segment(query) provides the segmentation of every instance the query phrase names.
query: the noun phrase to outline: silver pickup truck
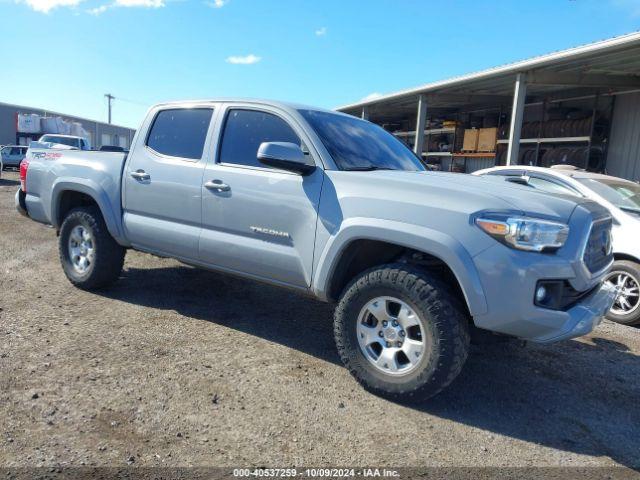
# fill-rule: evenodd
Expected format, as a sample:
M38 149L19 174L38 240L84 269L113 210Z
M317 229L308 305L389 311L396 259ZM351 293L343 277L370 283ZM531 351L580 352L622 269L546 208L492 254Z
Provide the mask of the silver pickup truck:
M604 208L588 200L541 194L487 178L428 171L405 145L376 125L348 115L314 108L266 101L221 100L160 104L151 109L136 135L129 154L31 149L21 167L21 187L16 196L17 210L37 221L52 225L59 234L60 259L66 276L77 288L102 288L119 279L127 248L174 258L190 265L238 275L285 287L337 304L333 323L339 356L356 379L373 392L393 398L434 396L457 376L467 358L470 328L477 327L546 344L591 332L611 306L617 292L601 282L613 260L611 249L611 218ZM290 312L303 322L305 312Z

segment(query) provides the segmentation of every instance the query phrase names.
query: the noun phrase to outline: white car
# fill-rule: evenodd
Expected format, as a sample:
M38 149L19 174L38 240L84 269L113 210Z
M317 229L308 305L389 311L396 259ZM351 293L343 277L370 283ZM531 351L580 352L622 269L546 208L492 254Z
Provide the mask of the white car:
M38 141L39 143L44 144L61 145L65 145L74 149L83 150L91 150L90 145L88 140L82 137L74 136L70 135L54 134L44 134Z
M613 236L614 263L606 281L619 288L619 294L607 318L616 322L627 325L640 324L640 184L616 177L588 172L569 166L561 166L549 168L514 165L515 166L495 167L474 172L473 175L504 177L504 180L553 194L563 194L584 197L594 200L607 208L614 219Z

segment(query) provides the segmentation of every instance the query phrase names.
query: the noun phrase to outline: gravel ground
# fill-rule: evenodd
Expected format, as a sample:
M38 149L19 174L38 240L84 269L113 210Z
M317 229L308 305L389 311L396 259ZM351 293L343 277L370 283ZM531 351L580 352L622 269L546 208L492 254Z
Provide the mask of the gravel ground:
M129 251L123 276L115 286L95 294L74 289L66 280L58 263L55 231L17 215L12 204L18 175L4 172L0 187L0 467L79 465L118 466L429 466L640 466L640 330L605 322L589 337L545 347L510 342L476 344L462 374L447 391L421 406L406 406L380 399L362 390L340 364L332 342L331 307L272 287L186 267L176 262Z

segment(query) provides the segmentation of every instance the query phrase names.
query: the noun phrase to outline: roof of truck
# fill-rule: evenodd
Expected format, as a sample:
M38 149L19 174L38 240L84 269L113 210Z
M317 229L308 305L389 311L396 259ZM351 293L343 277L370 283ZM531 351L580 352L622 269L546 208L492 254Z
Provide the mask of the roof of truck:
M345 115L346 114L329 109L291 102L287 102L275 100L251 98L233 97L217 97L219 98L214 98L194 100L172 101L162 102L155 106L185 106L212 103L233 103L238 102L277 107L286 110L307 110L322 111L330 113Z

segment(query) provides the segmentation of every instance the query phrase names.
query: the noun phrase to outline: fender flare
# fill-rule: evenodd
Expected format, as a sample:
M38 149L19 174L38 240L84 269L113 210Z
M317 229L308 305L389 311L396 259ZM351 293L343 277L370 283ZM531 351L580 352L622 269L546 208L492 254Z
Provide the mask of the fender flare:
M442 260L453 272L461 288L471 315L475 316L487 313L488 309L484 292L477 269L470 254L458 240L442 232L428 228L389 220L365 218L351 218L343 222L337 234L329 238L318 260L312 285L313 293L322 300L327 300L331 281L343 252L355 240L371 240L384 241L429 254Z
M51 222L55 229L59 229L61 225L58 219L61 199L63 192L68 191L78 192L89 196L96 202L105 222L107 229L114 239L123 245L124 236L118 212L120 212L120 205L114 205L105 189L92 179L80 178L72 178L67 177L57 179L52 186Z

